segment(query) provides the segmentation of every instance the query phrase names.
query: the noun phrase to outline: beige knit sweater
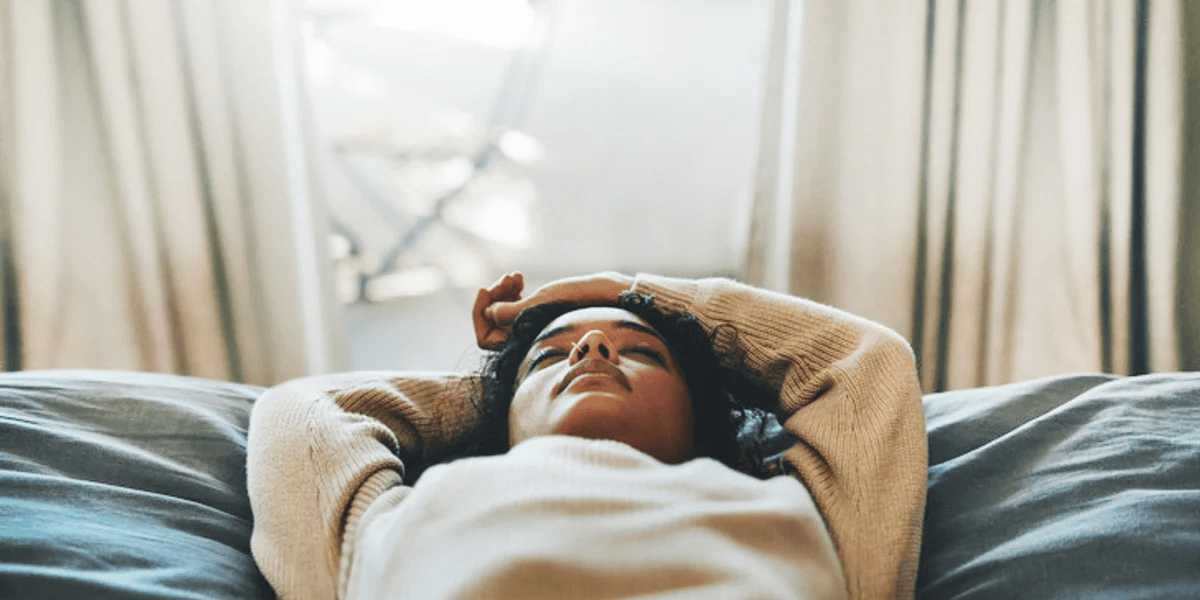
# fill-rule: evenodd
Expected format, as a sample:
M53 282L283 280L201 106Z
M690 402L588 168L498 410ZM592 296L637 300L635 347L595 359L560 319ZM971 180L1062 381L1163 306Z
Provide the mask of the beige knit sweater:
M686 280L639 274L633 291L655 295L658 308L695 314L708 331L731 324L737 333L717 332L716 349L779 392L778 416L786 429L799 440L784 456L802 487L780 487L786 480L759 482L746 477L721 478L710 470L724 467L704 459L669 467L616 442L595 447L596 441L532 440L501 457L462 460L427 472L415 489L401 484L405 463L435 455L476 420L472 399L479 383L469 375L363 372L305 378L270 389L257 401L251 417L248 450L248 486L255 522L251 548L260 567L281 598L369 597L382 580L400 588L423 579L462 577L462 586L436 589L473 590L481 598L513 590L512 572L536 575L549 564L522 553L510 556L519 569L484 561L480 538L465 543L460 536L431 536L430 531L456 531L445 523L486 523L488 539L507 549L521 536L584 536L592 546L638 538L633 533L605 541L595 533L614 529L606 525L587 531L552 526L584 502L587 518L612 518L611 523L643 522L614 506L645 506L654 486L612 483L654 472L654 481L678 480L678 494L658 508L682 507L669 531L659 522L647 523L647 545L689 534L686 528L701 522L719 537L738 540L724 570L751 555L770 565L777 556L797 555L796 566L741 571L780 581L807 572L813 588L775 597L819 597L823 539L831 538L851 599L913 598L925 497L927 456L921 399L912 353L905 340L887 328L827 306L722 279ZM536 475L555 466L606 480L606 495L628 489L629 496L599 503L588 485L554 488L571 498L545 502ZM773 507L723 526L704 512L713 510L711 480L722 480L731 493ZM803 501L810 497L828 532L796 525L788 541L811 549L800 556L761 529L761 523L809 523ZM584 563L553 563L577 569L582 582L609 565L592 565ZM714 571L698 578L711 584L738 578ZM510 472L506 487L478 475ZM714 570L717 566L694 559L686 568ZM426 565L405 581L403 566ZM436 567L434 544L449 564ZM484 520L463 521L463 514L488 515ZM626 465L627 474L613 478L615 465ZM685 563L689 544L676 544ZM602 592L599 582L577 591ZM741 587L741 598L763 594ZM549 528L537 534L529 532L532 523ZM487 460L500 462L469 475ZM396 598L413 596L392 586ZM503 514L521 515L508 525ZM449 478L461 484L434 485ZM622 451L643 457L627 460Z

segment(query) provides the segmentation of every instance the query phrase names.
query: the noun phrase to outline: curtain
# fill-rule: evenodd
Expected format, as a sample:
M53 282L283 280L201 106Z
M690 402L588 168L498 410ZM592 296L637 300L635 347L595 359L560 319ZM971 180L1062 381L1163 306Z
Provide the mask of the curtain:
M3 358L5 369L102 368L166 372L263 384L339 368L340 338L323 240L324 212L318 208L320 182L308 165L313 162L288 11L278 0L0 0L0 292L3 296Z
M883 323L904 334L913 346L927 392L995 384L1067 372L1100 371L1127 374L1200 368L1200 172L1195 142L1200 136L1200 27L1200 7L1183 0L1013 0L1002 2L833 0L777 1L770 51L755 202L745 275L748 281L832 304Z

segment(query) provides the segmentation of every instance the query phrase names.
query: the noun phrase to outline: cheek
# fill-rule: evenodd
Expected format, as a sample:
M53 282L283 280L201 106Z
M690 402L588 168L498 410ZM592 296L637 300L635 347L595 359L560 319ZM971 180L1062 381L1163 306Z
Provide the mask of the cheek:
M535 375L526 377L514 391L513 399L509 409L509 431L510 443L515 443L536 435L539 428L539 423L544 420L545 403L538 400L543 396L548 396L548 389L543 395L544 378Z
M693 400L685 381L677 381L677 394L681 412L685 413L690 417L693 406Z
M693 418L693 399L686 382L681 376L674 378L674 386L676 397L678 404L678 411L684 420L690 423Z
M675 413L691 415L692 399L685 380L679 376L658 372L646 380L646 390L651 398L659 399L665 406L663 408Z
M509 420L510 438L517 432L524 428L524 424L528 413L529 397L522 388L518 388L514 393L513 399L509 408Z

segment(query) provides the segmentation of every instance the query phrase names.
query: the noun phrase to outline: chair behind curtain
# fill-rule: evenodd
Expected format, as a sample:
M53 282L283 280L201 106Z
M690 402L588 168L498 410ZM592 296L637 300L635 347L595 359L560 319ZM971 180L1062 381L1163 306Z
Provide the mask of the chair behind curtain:
M312 196L305 136L285 20L276 1L3 0L0 5L0 225L3 229L4 359L7 369L82 367L133 369L177 373L265 384L333 368L332 300L324 257L316 251L322 224Z
M906 334L916 350L926 390L963 388L1076 371L1138 372L1200 368L1200 304L1195 300L1200 267L1197 245L1196 177L1184 166L1196 160L1182 140L1200 121L1194 94L1195 42L1187 26L1198 11L1185 2L1061 1L1030 0L989 3L942 0L895 2L808 0L804 5L797 70L777 71L776 80L797 77L797 102L765 102L756 224L759 243L750 247L747 275L759 284L772 269L787 272L785 289L871 317ZM781 213L790 213L791 231L780 252L769 252L767 223ZM774 49L780 50L787 27L776 27ZM787 114L795 117L795 129L781 128ZM792 178L791 185L778 186L781 172Z

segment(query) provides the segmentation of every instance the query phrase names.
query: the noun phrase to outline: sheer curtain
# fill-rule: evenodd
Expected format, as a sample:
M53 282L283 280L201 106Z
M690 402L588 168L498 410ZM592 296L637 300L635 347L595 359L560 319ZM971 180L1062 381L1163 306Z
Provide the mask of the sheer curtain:
M3 358L6 369L85 367L169 372L263 384L338 368L340 339L323 242L324 221L314 177L287 6L279 1L203 0L0 0L0 241L3 305Z
M1200 368L1200 175L1193 141L1200 133L1200 51L1197 40L1200 10L1187 2L1108 0L1013 0L1004 2L817 0L777 1L753 223L746 273L750 281L827 302L885 323L906 335L917 353L924 386L929 391L986 385L1075 371L1134 373Z

